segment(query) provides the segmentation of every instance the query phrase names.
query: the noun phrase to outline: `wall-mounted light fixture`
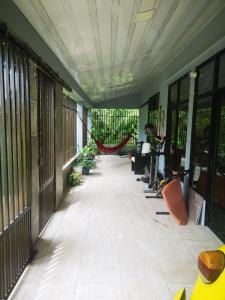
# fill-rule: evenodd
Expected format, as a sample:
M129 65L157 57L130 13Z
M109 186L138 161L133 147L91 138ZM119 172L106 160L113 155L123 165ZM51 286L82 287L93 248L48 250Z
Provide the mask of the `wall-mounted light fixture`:
M188 74L189 78L194 79L197 77L197 72L189 72Z

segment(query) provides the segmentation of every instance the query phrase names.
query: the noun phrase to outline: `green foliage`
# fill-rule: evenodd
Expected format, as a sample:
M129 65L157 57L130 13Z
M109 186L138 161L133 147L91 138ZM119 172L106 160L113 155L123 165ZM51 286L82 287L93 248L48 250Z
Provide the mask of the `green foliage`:
M95 147L93 143L89 143L91 144L86 145L81 151L77 159L76 165L77 164L78 166L85 167L91 169L95 168L96 166L96 162L95 157L97 153L96 147Z
M81 174L73 172L69 175L69 179L71 186L76 186L80 184L81 180Z
M138 125L138 110L132 109L92 109L91 113L92 135L96 138L102 143L107 144L117 144L126 136L130 133L132 133L132 138L129 143L131 145L135 145L135 141L137 137Z

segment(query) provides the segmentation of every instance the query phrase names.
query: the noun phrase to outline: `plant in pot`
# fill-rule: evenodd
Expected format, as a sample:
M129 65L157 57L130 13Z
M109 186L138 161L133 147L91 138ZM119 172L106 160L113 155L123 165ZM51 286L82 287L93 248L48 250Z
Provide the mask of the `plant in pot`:
M88 157L85 157L80 163L80 164L82 167L82 174L84 175L88 175L90 170L91 168L92 170L95 166L95 162L92 158Z
M89 153L84 150L80 154L77 161L78 165L82 168L82 174L84 175L88 175L90 170L91 169L92 169L96 166L96 162L94 158L93 159L93 155Z
M69 181L71 185L72 186L76 186L80 184L81 182L81 175L80 173L72 172L71 172L69 176Z

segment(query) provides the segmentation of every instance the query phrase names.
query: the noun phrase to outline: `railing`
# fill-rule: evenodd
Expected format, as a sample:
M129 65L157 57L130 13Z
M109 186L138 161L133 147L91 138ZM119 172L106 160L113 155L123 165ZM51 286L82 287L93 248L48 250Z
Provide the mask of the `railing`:
M0 299L7 299L8 296L18 280L30 259L31 247L31 209L29 206L24 212L11 226L6 229L0 237Z

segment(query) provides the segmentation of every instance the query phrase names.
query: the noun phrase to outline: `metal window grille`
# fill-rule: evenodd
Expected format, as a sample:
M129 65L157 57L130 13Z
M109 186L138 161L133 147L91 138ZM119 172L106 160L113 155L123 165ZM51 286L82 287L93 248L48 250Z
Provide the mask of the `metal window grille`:
M125 148L127 150L134 148L136 146L139 111L140 110L132 109L91 109L91 116L92 132L93 136L99 140L103 143L107 145L114 145L119 144L124 137L126 137L129 132L133 132L132 138L129 141Z
M31 173L30 128L30 113L29 90L28 67L28 56L11 40L0 34L0 299L6 299L20 276L29 260L31 251Z
M53 213L55 208L55 89L54 82L45 74L39 70L38 75L38 117L39 139L39 198L39 217L40 233Z
M77 105L74 101L67 97L64 98L63 116L63 143L64 161L65 165L71 158L73 158L77 151L77 115L75 111L72 111L77 109Z

